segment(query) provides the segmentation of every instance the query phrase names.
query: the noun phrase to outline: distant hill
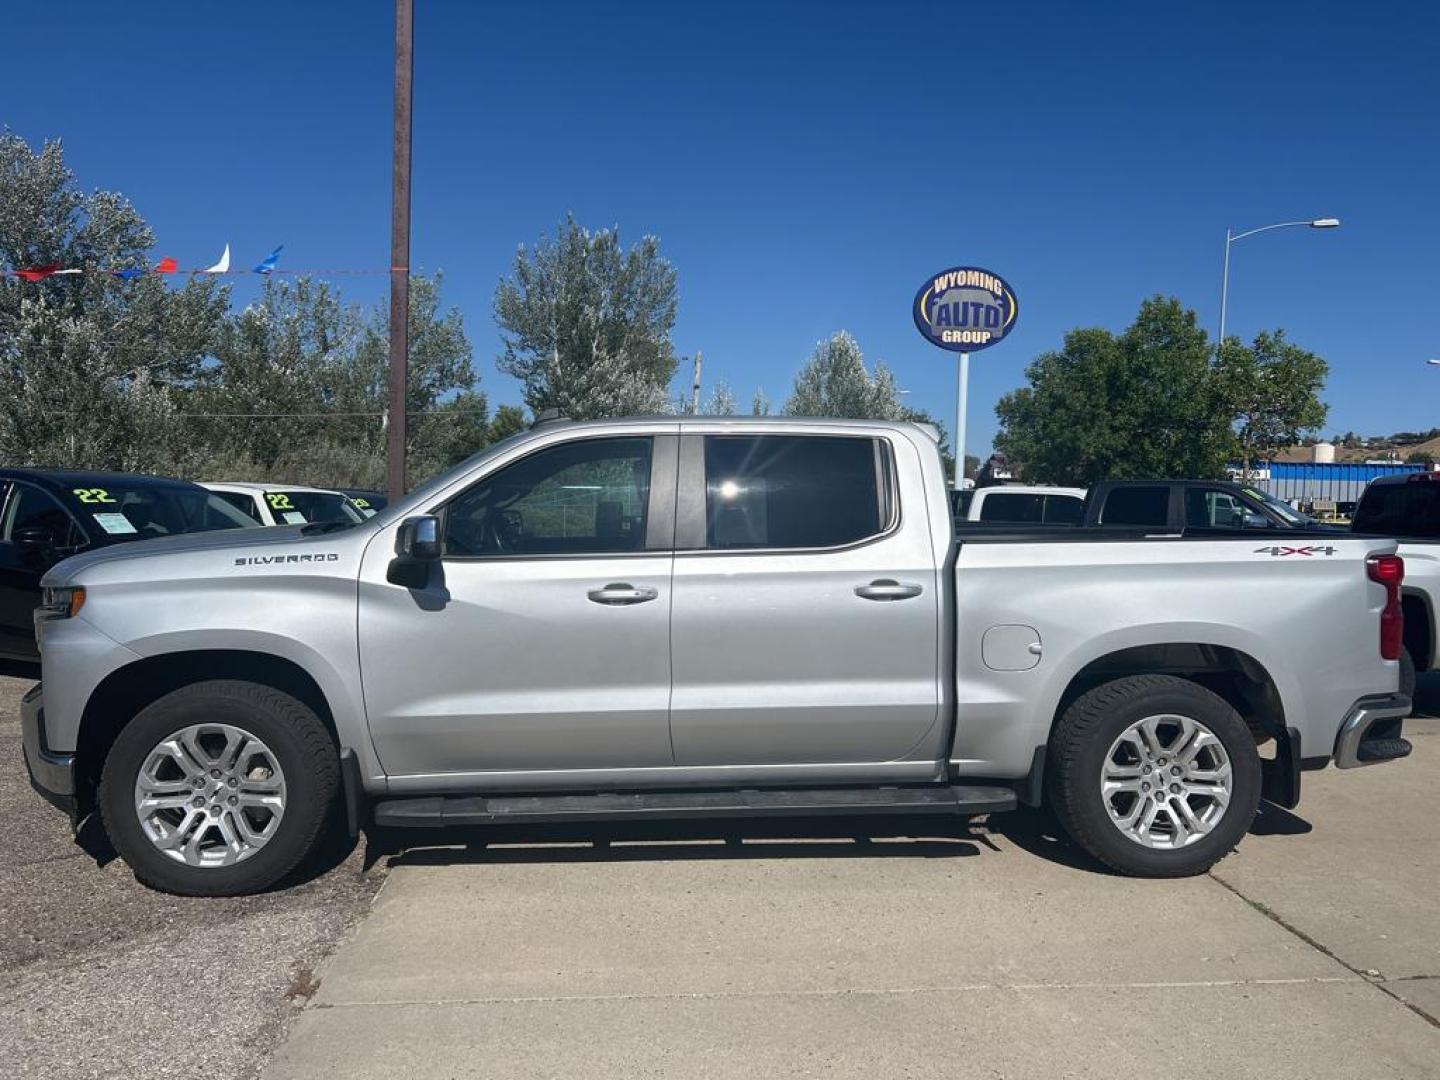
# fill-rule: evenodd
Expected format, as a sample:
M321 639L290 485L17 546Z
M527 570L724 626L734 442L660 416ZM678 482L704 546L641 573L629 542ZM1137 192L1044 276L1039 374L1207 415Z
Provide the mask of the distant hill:
M1336 462L1358 462L1393 459L1403 463L1415 454L1426 455L1433 461L1440 461L1440 432L1426 432L1424 438L1417 439L1412 435L1409 440L1402 441L1396 437L1372 437L1364 440L1364 445L1347 446L1338 442L1334 443ZM1314 460L1314 445L1294 445L1275 454L1275 460L1281 462L1310 462Z

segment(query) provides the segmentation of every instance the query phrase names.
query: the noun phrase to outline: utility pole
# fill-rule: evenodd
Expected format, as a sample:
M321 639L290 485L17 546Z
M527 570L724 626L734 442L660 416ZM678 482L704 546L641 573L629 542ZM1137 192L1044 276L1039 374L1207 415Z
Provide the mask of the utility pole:
M387 441L387 486L390 500L397 500L405 494L407 415L410 224L411 132L413 69L413 0L396 0L394 115L392 190L389 344L389 399Z
M693 363L693 371L692 394L690 409L690 415L698 415L701 387L701 373L703 357L701 351L697 350Z

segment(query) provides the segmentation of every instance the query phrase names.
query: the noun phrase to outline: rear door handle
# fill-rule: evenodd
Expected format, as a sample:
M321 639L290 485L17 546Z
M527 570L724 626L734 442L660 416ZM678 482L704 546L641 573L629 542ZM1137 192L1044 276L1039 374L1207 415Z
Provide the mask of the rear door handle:
M887 601L903 600L921 595L923 591L922 586L917 584L901 583L891 579L879 579L868 584L856 587L854 591L857 596L868 600Z
M589 599L596 603L615 606L633 605L653 600L658 597L658 590L652 587L636 587L624 582L609 584L601 588L590 590L587 594Z

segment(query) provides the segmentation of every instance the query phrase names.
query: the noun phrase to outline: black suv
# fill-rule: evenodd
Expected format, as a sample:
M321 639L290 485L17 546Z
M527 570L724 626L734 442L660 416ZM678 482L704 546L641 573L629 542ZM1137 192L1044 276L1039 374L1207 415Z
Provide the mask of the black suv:
M255 526L253 521L202 487L179 480L131 474L17 468L0 470L0 658L25 661L37 660L32 615L40 600L40 579L50 567L69 555L94 547L182 533Z

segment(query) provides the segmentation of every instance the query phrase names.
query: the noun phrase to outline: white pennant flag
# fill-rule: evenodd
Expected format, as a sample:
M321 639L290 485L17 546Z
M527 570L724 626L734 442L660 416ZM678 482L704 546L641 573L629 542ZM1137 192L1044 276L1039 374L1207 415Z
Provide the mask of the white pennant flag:
M230 249L228 243L224 247L223 254L217 263L202 272L206 273L223 274L229 272L230 260Z

